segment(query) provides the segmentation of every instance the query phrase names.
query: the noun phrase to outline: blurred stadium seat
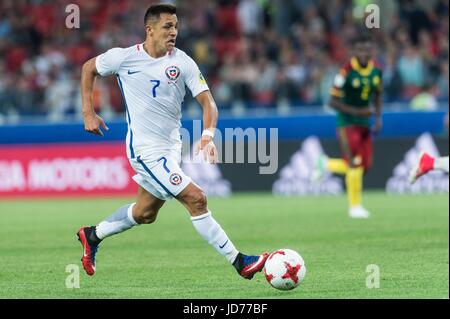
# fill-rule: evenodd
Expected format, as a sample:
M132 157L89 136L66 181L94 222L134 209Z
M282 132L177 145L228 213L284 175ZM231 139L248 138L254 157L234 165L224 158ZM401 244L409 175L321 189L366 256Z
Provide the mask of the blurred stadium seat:
M362 19L356 9L367 1L288 0L284 1L251 0L213 1L171 1L176 3L182 18L177 46L186 51L198 62L213 91L220 108L267 109L285 106L323 105L328 100L328 89L339 66L347 59L350 38L359 30ZM28 0L20 1L5 0L0 3L0 116L26 116L43 115L55 120L80 112L79 76L82 62L114 46L125 46L144 41L143 13L152 0L145 3L130 0L88 1L49 0L35 1ZM384 69L385 102L409 101L425 86L439 101L448 101L448 0L417 1L411 0L399 0L381 4L381 29L373 29L373 35L377 43L377 59ZM117 115L124 111L114 78L97 82L95 107L104 114ZM65 7L71 3L79 4L81 14L81 29L68 29L65 25L66 16Z

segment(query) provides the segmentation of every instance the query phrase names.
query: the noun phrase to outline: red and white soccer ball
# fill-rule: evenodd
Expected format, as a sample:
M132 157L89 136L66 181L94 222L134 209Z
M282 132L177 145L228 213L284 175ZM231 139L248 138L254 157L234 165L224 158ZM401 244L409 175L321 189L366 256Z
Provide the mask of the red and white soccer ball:
M289 249L281 249L270 254L265 264L264 270L267 281L275 288L281 290L290 290L296 288L304 279L306 272L306 267L303 259L296 251Z

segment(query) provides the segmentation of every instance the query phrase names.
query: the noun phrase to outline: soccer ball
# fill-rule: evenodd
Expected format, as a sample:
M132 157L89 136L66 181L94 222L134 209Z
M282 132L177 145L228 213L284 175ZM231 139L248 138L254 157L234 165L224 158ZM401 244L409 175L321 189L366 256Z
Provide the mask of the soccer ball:
M280 249L270 254L265 264L264 272L267 280L274 288L281 290L290 290L296 288L304 279L306 272L306 267L303 259L296 251L289 249Z

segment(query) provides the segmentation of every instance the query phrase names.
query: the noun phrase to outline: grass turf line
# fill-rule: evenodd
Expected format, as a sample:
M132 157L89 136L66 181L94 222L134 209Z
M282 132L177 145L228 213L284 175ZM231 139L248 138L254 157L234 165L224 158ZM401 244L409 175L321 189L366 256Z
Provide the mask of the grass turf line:
M30 200L0 201L0 298L256 298L448 298L449 284L448 252L449 219L448 195L418 195L390 196L380 192L371 192L364 195L365 206L373 213L369 220L353 220L347 217L345 197L274 197L269 194L239 194L227 199L209 199L209 206L216 218L238 249L247 254L252 254L284 248L294 249L304 257L307 268L306 281L298 288L289 292L277 291L269 286L261 272L251 281L240 278L232 266L197 234L184 208L175 201L165 203L155 224L136 227L129 231L106 239L100 246L97 262L97 273L92 278L85 275L80 262L82 250L75 234L80 226L98 223L122 205L134 201L130 198ZM380 289L366 289L366 266L376 264L380 270ZM70 263L80 266L80 289L66 289L67 268Z

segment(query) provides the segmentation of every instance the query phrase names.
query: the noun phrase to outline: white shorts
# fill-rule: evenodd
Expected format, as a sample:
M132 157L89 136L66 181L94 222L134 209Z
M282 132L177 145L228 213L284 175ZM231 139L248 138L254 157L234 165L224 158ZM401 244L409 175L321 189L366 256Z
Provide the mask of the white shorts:
M180 167L179 163L169 156L162 156L156 161L148 162L138 156L137 158L129 159L131 165L137 174L132 179L139 185L159 199L164 200L172 199L176 196L183 190L184 190L191 181L191 178L184 173Z

